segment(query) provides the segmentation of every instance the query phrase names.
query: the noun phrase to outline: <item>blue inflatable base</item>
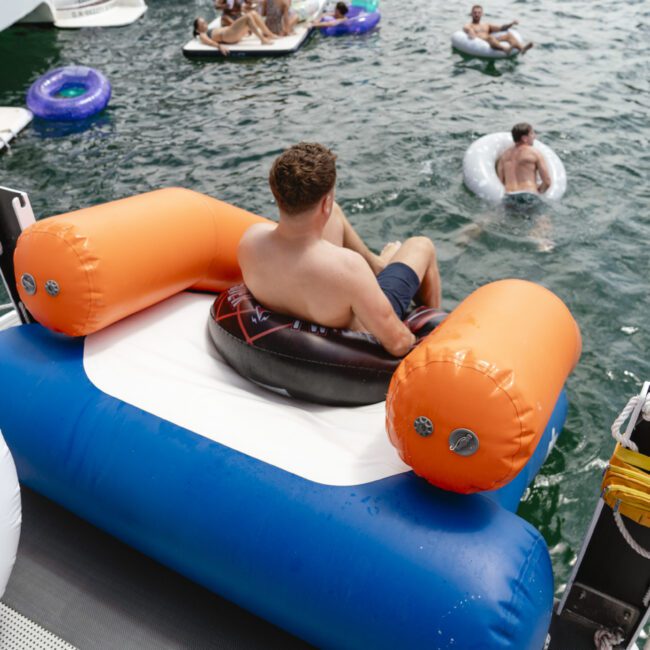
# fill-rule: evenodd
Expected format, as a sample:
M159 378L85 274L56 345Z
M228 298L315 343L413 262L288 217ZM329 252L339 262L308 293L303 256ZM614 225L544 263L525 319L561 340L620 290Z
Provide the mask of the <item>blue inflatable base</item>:
M398 647L533 650L542 648L551 616L553 580L547 546L538 531L513 513L524 489L536 474L565 419L568 404L563 392L535 454L515 481L496 492L466 496L440 491L409 472L349 488L317 484L228 448L102 393L89 382L83 368L83 341L54 334L35 324L0 331L0 426L14 456L22 482L146 554L318 647L394 649Z

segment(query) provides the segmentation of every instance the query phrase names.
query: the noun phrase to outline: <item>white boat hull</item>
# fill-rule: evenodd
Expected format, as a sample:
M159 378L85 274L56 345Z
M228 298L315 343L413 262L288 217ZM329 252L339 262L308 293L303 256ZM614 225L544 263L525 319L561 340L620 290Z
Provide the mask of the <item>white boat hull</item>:
M10 2L0 3L0 31L17 22L36 23L53 23L56 27L65 28L102 27L122 26L130 24L142 16L148 8L143 0L19 0Z

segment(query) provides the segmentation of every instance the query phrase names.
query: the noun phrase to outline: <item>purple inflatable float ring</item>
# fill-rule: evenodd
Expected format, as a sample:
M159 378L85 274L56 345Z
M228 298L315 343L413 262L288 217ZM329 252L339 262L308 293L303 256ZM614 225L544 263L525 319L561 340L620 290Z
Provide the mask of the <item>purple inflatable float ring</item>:
M351 34L362 34L370 31L376 27L380 20L380 13L376 11L369 12L360 7L351 6L344 21L334 26L320 29L321 33L326 36L341 36ZM330 20L327 17L323 20Z
M107 78L101 73L94 69L84 66L67 66L49 71L34 82L27 93L27 106L36 116L48 120L56 120L65 121L80 120L96 114L105 108L111 96L111 87Z

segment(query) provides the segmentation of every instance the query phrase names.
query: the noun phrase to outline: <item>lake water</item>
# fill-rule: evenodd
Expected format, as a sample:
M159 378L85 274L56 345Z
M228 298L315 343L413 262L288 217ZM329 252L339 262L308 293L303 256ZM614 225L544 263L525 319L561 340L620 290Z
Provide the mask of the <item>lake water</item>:
M581 327L585 351L567 386L571 407L564 434L521 505L520 513L542 531L551 549L558 591L567 578L598 496L602 468L614 448L608 429L619 411L650 375L649 278L650 192L648 188L650 95L647 48L650 37L650 5L641 1L543 0L510 2L495 0L486 7L486 19L499 23L518 17L520 33L536 45L524 58L493 63L465 59L450 49L450 34L466 20L470 3L383 3L381 29L365 37L329 39L317 35L293 57L254 61L192 62L181 55L195 15L213 16L209 2L155 0L142 20L126 28L73 31L17 26L0 34L0 105L23 105L28 86L48 69L69 64L84 64L101 69L112 82L113 96L109 108L79 131L35 122L13 142L11 154L0 154L0 184L28 192L37 218L178 184L225 200L254 212L274 217L275 209L266 180L271 161L287 146L301 140L321 141L338 153L338 200L368 244L378 250L385 241L422 233L435 240L439 252L445 308L450 309L478 286L500 278L519 277L543 284L565 300ZM569 188L561 203L539 216L518 215L485 205L462 185L462 160L465 149L481 134L507 130L518 121L528 121L565 162Z

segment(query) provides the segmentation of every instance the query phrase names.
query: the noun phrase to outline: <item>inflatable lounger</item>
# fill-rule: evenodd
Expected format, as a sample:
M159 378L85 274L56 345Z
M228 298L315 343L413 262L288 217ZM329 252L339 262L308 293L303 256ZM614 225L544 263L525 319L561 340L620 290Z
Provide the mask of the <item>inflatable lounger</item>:
M23 483L169 567L319 647L443 647L536 650L544 644L553 602L553 581L548 550L539 532L512 512L556 440L568 410L560 373L547 396L537 393L532 409L516 395L517 431L531 418L541 422L538 435L518 439L511 457L518 458L502 488L486 493L459 494L441 490L415 475L387 440L386 419L393 439L401 439L400 455L418 460L416 470L431 481L430 455L418 456L418 446L442 443L432 456L445 455L444 412L434 417L434 429L399 438L399 420L414 421L402 394L420 390L412 382L424 368L421 356L433 356L432 338L449 337L448 348L470 370L470 383L443 408L489 414L470 394L482 374L469 367L473 351L455 348L454 313L460 313L456 327L472 326L477 300L465 302L415 350L413 364L397 368L389 394L390 410L383 403L351 408L330 407L293 400L250 383L227 366L213 347L207 329L212 294L185 292L184 287L230 286L241 280L234 253L242 231L260 218L211 198L181 190L164 190L37 222L20 236L14 260L23 305L54 329L76 331L80 336L67 336L34 323L0 331L0 424ZM552 382L546 363L553 349L570 365L579 351L579 333L567 315L568 353L529 338L536 367L515 372L479 360L479 366L509 386L541 377ZM459 466L469 468L490 454L491 440L474 422L481 447L457 444ZM514 289L549 298L542 308L549 318L540 328L558 339L551 309L561 301L535 285L515 281ZM459 490L471 491L478 478L493 484L492 460L480 471L471 469L468 487L462 474L454 475ZM507 325L506 340L518 327L502 303L492 318ZM510 418L500 406L494 433L499 436ZM140 259L129 249L142 241ZM539 318L525 309L533 329ZM169 259L184 267L170 271ZM522 446L531 452L519 459Z
M206 333L206 319L212 296L181 294L87 338L67 338L32 324L0 332L0 424L16 460L20 481L139 550L266 619L320 647L445 647L453 638L456 646L537 650L542 645L551 615L553 584L549 554L541 534L513 513L525 488L537 472L563 424L568 404L563 393L534 455L516 479L492 495L457 495L428 485L401 462L385 436L383 404L351 409L330 408L292 401L251 385L217 358Z

